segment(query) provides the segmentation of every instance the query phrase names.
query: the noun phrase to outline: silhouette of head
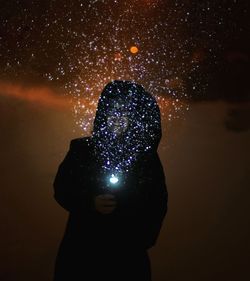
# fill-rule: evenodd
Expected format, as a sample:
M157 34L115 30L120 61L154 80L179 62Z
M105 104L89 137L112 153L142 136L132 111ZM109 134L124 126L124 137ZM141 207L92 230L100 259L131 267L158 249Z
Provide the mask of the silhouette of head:
M92 138L94 142L96 155L102 163L104 168L111 170L127 171L131 165L137 158L141 154L156 150L161 138L161 126L160 111L155 98L151 95L140 85L132 81L114 80L106 85L101 94L99 100L93 128Z

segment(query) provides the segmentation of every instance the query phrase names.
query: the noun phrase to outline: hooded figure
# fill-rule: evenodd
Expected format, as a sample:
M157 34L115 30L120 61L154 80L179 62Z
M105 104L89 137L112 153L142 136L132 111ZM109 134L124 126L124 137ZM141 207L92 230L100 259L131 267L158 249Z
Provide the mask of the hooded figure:
M151 281L150 261L148 255L147 250L154 246L160 231L162 223L167 211L168 196L163 169L157 151L161 136L161 126L160 111L155 99L138 84L128 81L113 81L106 85L100 97L95 118L93 131L91 136L71 140L69 150L59 166L54 182L54 198L69 214L65 232L59 247L55 264L54 281L94 280L133 281Z

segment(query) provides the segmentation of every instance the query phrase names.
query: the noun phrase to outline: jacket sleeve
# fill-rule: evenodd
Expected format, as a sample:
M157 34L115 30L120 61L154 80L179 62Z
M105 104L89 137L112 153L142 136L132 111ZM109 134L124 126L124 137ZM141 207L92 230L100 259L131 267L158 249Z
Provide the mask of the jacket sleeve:
M152 162L149 166L151 170L151 174L147 181L145 188L147 188L148 192L145 207L145 209L142 221L143 225L142 229L144 230L144 241L146 248L150 248L155 245L161 229L164 217L166 216L168 208L168 194L165 176L163 168L161 162L157 153L155 153L152 158Z
M77 163L76 158L77 152L77 148L75 140L71 140L69 149L65 157L59 166L53 183L54 191L54 198L61 207L70 212L85 212L93 210L93 205L92 198L90 194L86 188L81 188L77 182L76 175L76 167Z
M155 152L145 159L145 161L141 164L140 168L136 174L136 177L139 182L136 186L136 193L131 193L122 203L121 209L123 214L124 224L123 232L126 236L127 246L130 246L138 248L149 249L155 245L161 229L163 220L167 212L168 206L168 195L164 172L161 162L157 153Z

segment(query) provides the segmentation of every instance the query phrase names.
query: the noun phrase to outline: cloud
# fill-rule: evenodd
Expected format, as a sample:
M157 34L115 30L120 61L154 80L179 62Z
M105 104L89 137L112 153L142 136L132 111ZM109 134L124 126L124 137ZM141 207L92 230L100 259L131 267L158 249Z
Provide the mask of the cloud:
M36 87L25 86L20 84L16 84L3 82L0 81L0 96L3 96L10 97L41 105L46 107L50 107L58 109L69 109L70 107L70 103L71 101L69 97L63 96L59 96L56 92L56 91L44 86L40 87L36 86Z

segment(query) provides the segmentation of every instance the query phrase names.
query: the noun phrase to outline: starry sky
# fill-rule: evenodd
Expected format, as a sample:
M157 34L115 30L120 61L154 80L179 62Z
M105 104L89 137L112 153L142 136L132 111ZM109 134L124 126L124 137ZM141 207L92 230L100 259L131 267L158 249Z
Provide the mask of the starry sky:
M61 93L63 88L65 94L74 97L95 95L100 92L106 83L113 79L125 79L134 80L142 84L154 94L175 98L179 97L206 98L209 82L214 76L215 71L219 72L227 64L244 64L249 63L248 1L229 0L219 1L182 1L140 0L133 1L87 0L77 0L73 1L61 0L40 1L20 0L1 1L0 22L0 79L6 81L18 81L24 84L45 84L51 87L60 87Z
M73 1L61 0L40 1L20 0L1 1L0 22L0 77L1 93L21 98L64 107L72 101L72 113L75 119L75 124L86 131L90 130L99 94L107 83L115 79L132 80L143 85L146 89L157 97L164 116L170 121L174 118L181 118L189 108L182 100L198 100L216 99L237 100L249 100L249 95L247 87L250 43L248 16L249 6L248 1L229 0L219 1L186 1L138 0L134 1L106 0L77 0ZM39 86L36 90L30 87Z
M249 1L243 0L204 1L140 0L130 1L112 0L77 0L73 1L59 0L32 1L27 0L0 1L0 97L9 97L60 110L70 109L74 122L74 128L80 128L82 133L88 135L91 131L99 96L105 85L112 80L132 80L143 85L145 89L156 97L161 110L162 119L171 126L173 119L184 119L189 107L189 101L223 100L230 102L247 102L250 97L248 86L250 61L250 42Z

